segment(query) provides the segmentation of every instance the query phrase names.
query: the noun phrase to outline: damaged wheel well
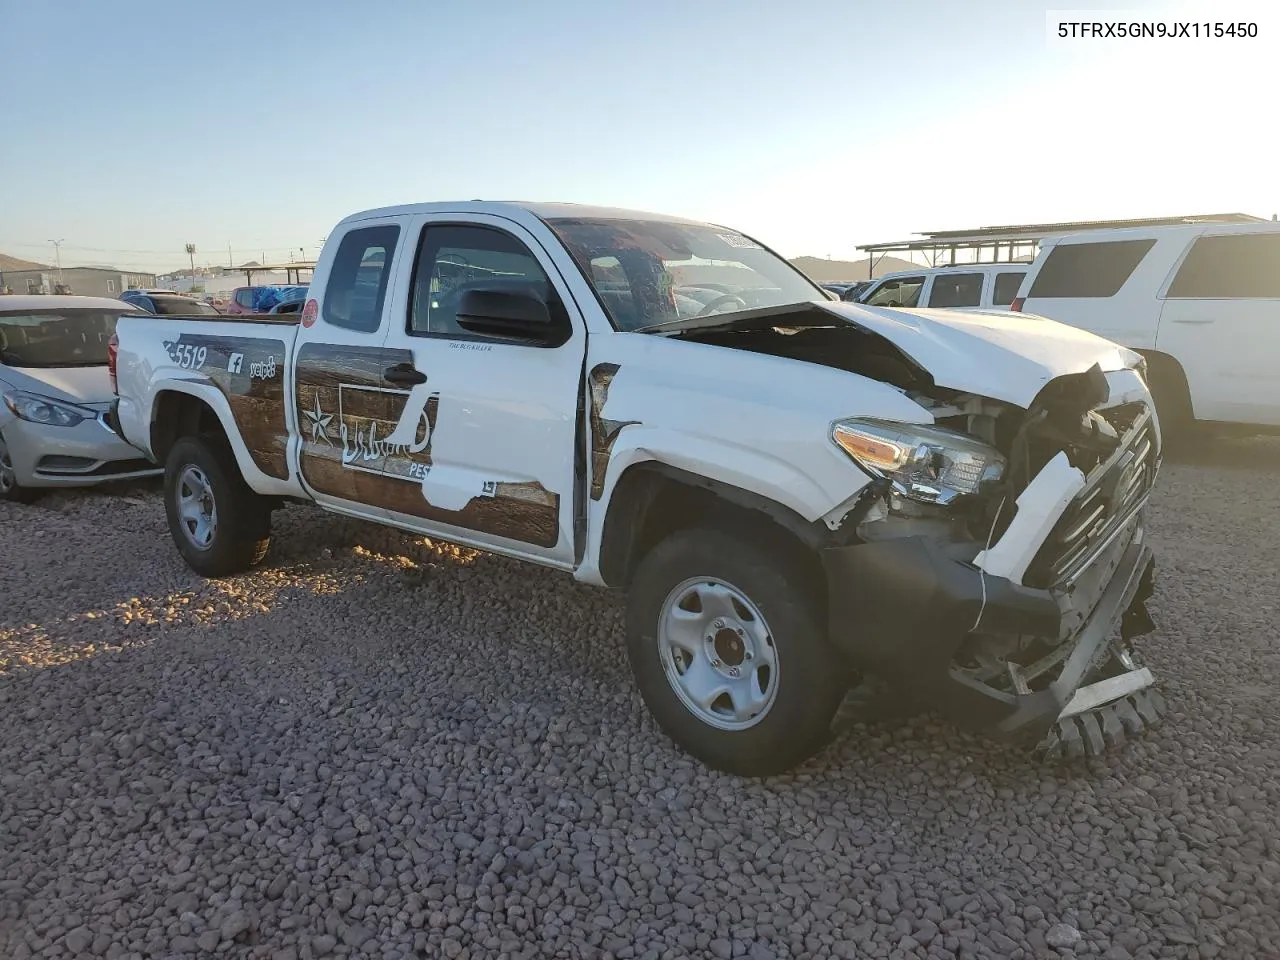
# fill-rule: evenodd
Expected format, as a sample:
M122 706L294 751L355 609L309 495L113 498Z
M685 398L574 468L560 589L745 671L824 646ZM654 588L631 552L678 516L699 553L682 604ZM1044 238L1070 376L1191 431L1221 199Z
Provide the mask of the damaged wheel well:
M821 589L824 579L817 552L827 531L821 524L811 524L790 509L751 492L692 474L660 462L638 464L628 469L615 485L604 524L600 552L600 572L607 585L614 587L627 587L638 563L649 550L677 530L711 526L767 546L787 561L801 566L807 580Z
M212 434L225 437L223 426L213 409L201 398L175 391L164 391L157 397L151 428L151 450L157 461L163 464L174 444L182 437Z

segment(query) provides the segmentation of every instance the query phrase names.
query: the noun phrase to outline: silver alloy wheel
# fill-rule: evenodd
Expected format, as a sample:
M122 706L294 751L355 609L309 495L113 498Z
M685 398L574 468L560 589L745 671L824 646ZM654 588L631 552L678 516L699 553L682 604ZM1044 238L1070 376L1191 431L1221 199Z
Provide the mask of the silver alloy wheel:
M198 549L205 550L211 546L217 527L217 511L210 483L201 469L193 464L184 468L175 487L180 525L189 542Z
M0 494L8 494L17 486L16 477L16 472L6 445L0 438Z
M748 729L764 719L775 701L779 683L779 662L771 631L756 606L738 588L716 578L689 578L670 591L661 609L657 633L659 652L668 681L683 705L701 721L720 730L736 731Z

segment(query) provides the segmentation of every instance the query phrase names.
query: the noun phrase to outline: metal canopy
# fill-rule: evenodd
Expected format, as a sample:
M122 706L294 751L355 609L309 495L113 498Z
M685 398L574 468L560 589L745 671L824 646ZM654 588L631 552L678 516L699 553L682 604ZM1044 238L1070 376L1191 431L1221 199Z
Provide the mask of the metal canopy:
M872 270L878 257L893 252L919 252L929 257L931 265L936 266L943 262L955 264L957 250L972 250L976 253L972 262L1013 262L1034 257L1040 240L1048 236L1083 232L1092 230L1181 225L1191 223L1250 223L1265 222L1265 218L1239 213L1216 214L1121 220L1068 222L987 227L967 230L933 231L918 233L914 239L858 246L858 250L870 255ZM991 258L984 258L982 253L990 250Z
M234 269L244 272L247 286L253 286L253 274L264 272L278 272L282 271L286 273L286 285L301 285L301 271L314 272L316 261L294 261L288 263L271 265L243 266Z

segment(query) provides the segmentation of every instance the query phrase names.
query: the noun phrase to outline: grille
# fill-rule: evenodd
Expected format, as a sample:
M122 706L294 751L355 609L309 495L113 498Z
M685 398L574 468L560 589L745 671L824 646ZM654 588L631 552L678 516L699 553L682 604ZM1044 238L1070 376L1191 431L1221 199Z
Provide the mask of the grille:
M1126 438L1120 456L1112 461L1101 476L1089 477L1089 485L1068 507L1051 532L1029 569L1024 581L1028 586L1050 587L1074 576L1116 532L1126 521L1152 488L1157 467L1155 436L1150 417L1141 417Z

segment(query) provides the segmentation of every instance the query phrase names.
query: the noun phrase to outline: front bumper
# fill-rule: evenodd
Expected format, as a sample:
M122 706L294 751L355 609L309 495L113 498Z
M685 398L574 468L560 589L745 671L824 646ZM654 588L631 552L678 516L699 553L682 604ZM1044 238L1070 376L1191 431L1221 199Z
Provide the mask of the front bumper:
M1153 560L1138 517L1124 539L1118 541L1100 574L1096 598L1082 616L1079 596L1067 591L1027 588L973 566L973 545L912 536L826 549L822 554L828 585L829 637L854 666L877 673L914 692L959 723L1030 744L1043 740L1063 715L1093 709L1152 683L1149 671L1135 669L1095 682L1086 682L1111 652L1117 632L1123 641L1152 629L1145 605L1153 586ZM1029 684L1014 657L1004 687L978 681L956 663L967 643L979 636L1021 638L1054 650L1053 670L1041 670Z
M155 476L163 471L144 454L114 433L104 414L97 419L84 421L73 427L50 426L10 417L2 426L19 485L32 488L81 487L108 482Z

